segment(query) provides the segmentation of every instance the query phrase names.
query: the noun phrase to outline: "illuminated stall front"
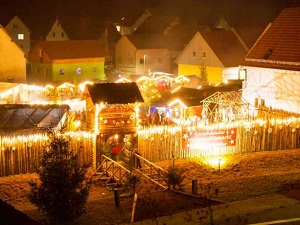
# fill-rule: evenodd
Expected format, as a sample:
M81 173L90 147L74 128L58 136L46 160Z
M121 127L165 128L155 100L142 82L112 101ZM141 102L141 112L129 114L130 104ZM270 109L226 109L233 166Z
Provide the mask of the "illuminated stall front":
M138 117L138 108L139 103L143 102L143 99L136 83L133 82L129 83L100 83L91 85L87 85L83 97L86 101L86 108L87 115L86 122L88 130L96 134L95 153L96 151L95 165L98 166L100 162L100 156L104 154L111 157L113 153L119 153L126 150L132 151L137 144L137 130L139 118Z

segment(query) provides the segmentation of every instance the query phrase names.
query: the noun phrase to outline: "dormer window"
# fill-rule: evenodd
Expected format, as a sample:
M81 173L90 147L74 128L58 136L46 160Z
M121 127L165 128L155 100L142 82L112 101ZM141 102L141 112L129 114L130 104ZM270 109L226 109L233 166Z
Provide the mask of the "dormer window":
M271 55L273 51L273 49L268 49L268 50L264 56L263 59L267 60Z

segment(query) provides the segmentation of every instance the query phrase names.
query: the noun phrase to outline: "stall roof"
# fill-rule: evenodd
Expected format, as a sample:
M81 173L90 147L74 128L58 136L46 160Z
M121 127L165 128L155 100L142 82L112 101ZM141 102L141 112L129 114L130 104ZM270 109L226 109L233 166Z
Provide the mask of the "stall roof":
M86 87L85 94L89 94L94 104L102 102L104 103L111 104L126 104L140 102L144 102L143 98L137 85L134 81L130 83L96 83L92 85L87 85Z
M3 135L20 134L24 134L35 133L39 131L58 127L62 121L64 115L69 109L69 105L40 105L18 104L6 104L4 105L0 105L0 134Z

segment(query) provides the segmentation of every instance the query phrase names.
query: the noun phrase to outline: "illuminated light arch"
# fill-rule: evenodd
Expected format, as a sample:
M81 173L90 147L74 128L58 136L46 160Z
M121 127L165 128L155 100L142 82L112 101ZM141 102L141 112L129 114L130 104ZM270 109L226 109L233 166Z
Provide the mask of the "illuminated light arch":
M226 121L241 120L246 120L246 121L250 119L250 105L247 101L243 99L241 91L233 91L229 92L217 92L213 94L207 98L202 101L203 105L203 117L208 120L208 122Z

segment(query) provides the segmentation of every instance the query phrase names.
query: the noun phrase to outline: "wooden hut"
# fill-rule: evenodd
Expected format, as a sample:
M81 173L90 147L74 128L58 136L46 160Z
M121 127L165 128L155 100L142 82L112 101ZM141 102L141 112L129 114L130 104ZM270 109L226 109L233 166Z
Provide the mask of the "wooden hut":
M104 154L110 155L113 151L120 152L126 148L130 150L135 146L134 141L138 124L138 103L144 102L139 89L136 83L132 82L130 83L98 83L91 85L87 85L84 92L83 97L86 102L86 122L88 130L95 133L97 141L95 145L96 153L96 165L99 165L99 155Z
M69 109L69 105L40 105L18 104L5 104L0 106L0 176L10 175L14 174L35 172L39 162L40 153L44 150L47 138L47 130L52 129L60 129L65 123Z

